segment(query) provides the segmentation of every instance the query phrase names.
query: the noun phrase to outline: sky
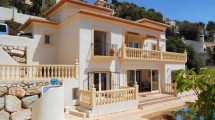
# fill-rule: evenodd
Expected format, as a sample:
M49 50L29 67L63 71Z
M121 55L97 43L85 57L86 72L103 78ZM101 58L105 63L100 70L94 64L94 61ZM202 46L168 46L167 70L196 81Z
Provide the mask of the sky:
M120 1L132 2L142 7L142 6L146 8L146 9L153 8L157 11L162 13L165 18L169 18L172 20L177 20L182 21L187 20L191 22L201 22L208 23L208 21L215 21L215 0L118 0L118 1L122 2ZM95 0L88 0L89 3L94 3ZM110 1L112 0L108 0Z

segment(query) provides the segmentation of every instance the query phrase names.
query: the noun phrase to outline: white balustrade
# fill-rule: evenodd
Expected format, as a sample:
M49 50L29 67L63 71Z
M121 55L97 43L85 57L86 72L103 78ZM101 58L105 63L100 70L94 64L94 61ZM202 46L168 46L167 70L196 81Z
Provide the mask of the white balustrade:
M148 60L153 60L168 61L185 62L187 61L187 56L186 51L183 53L166 52L157 51L153 50L147 50L136 48L131 48L123 46L121 49L121 57L127 59L131 59Z
M0 64L0 80L27 80L42 79L59 78L77 78L78 76L77 68L78 69L79 69L78 64L74 65L4 65Z

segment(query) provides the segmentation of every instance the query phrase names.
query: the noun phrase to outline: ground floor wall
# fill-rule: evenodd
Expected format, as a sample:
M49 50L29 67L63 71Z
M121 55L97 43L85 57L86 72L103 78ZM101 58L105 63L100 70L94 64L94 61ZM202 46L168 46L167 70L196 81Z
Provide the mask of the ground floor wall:
M137 61L133 60L129 61L123 61L119 59L116 59L112 60L89 60L88 62L84 61L84 66L80 61L80 88L83 89L89 89L90 86L95 79L95 78L94 74L98 72L104 72L102 73L108 72L111 74L110 83L120 86L118 88L121 86L129 86L128 81L128 76L131 75L127 72L130 70L138 70L143 71L150 70L154 70L158 71L157 76L158 74L158 87L160 92L162 92L162 88L163 90L165 86L165 83L171 83L173 78L172 74L172 70L173 71L181 69L185 69L185 64L183 63L171 63L167 63L155 61L147 61L149 62ZM141 77L147 76L146 74ZM114 90L115 88L110 87Z

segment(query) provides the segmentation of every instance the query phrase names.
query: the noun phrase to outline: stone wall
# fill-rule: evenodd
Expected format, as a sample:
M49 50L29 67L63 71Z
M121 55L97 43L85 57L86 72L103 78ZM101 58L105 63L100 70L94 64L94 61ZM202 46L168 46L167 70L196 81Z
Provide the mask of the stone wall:
M0 84L0 120L22 120L31 119L31 117L32 109L31 111L32 106L31 105L40 98L42 90L42 87L45 86L50 85L50 84L49 80L38 81L31 80L29 81L1 81ZM59 81L60 85L62 85L62 81Z
M22 46L14 46L4 45L0 45L0 47L12 57L17 63L26 64L27 63L26 54L26 47Z

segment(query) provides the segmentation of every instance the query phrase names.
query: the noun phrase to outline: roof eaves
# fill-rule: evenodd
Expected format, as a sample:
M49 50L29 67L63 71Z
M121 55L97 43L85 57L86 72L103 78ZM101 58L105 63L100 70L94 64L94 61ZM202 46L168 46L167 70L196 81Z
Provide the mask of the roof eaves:
M162 29L154 26L146 25L139 23L137 23L137 22L124 19L121 18L108 15L95 12L87 10L81 9L80 9L79 13L91 15L93 15L97 17L101 17L107 19L111 19L116 21L120 21L125 23L134 25L143 27L156 30L162 32L166 30L164 29Z

